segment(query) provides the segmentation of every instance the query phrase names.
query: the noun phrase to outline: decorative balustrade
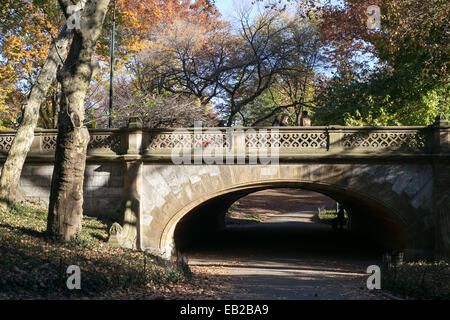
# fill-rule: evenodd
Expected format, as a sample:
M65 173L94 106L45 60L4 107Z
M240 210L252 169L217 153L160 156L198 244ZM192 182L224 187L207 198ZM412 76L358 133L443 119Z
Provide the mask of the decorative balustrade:
M248 155L261 149L277 150L279 156L328 155L387 155L396 154L403 155L432 154L441 149L439 137L445 132L447 136L449 128L442 128L438 126L420 127L349 127L331 126L329 127L275 127L245 128L241 127L219 128L153 129L120 129L104 130L94 129L90 131L91 139L88 148L88 155L111 157L125 155L140 155L146 157L169 157L174 149L193 150L211 148L215 150L223 149L224 153L240 151ZM57 139L57 130L37 130L30 152L30 156L51 156L56 149ZM0 131L0 157L5 157L10 149L14 139L15 131Z
M88 146L88 153L91 154L101 153L118 155L124 153L123 147L126 142L126 137L121 130L113 129L115 130L94 130L90 131L90 142ZM57 143L57 130L36 130L34 140L31 147L30 154L33 155L51 155L55 152ZM0 131L0 155L6 155L9 151L12 145L14 139L15 131Z
M392 151L417 152L426 151L430 144L431 135L426 130L416 129L403 129L393 128L391 129L383 129L367 130L361 129L357 130L351 129L345 131L342 138L342 147L345 149L354 149L377 150L382 149Z
M205 129L201 132L197 132L193 129L166 130L157 132L146 131L145 135L144 154L168 154L175 148L192 148L205 147L229 149L233 147L243 149L248 153L258 149L277 149L280 155L305 154L354 153L403 153L407 154L424 153L430 153L433 149L433 127L386 127L382 128L354 127L282 127L260 128L221 128Z
M213 129L204 131L200 133L190 129L177 129L177 130L158 132L146 131L144 135L145 136L144 145L148 145L144 152L148 153L157 152L157 153L164 152L169 152L175 148L183 148L216 147L225 148L231 146L231 142L230 138L224 130Z

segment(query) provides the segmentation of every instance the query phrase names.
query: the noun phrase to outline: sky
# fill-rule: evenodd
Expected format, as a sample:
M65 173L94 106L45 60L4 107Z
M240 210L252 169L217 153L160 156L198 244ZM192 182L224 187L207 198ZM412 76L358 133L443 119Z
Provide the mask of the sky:
M233 17L235 13L235 8L241 6L242 4L251 5L256 0L215 0L215 4L219 11L221 13L225 20L231 20ZM332 0L332 4L337 5L341 4L343 2L340 0Z
M234 21L237 16L237 8L242 8L243 6L247 6L250 8L256 5L252 5L253 0L215 0L215 4L219 11L222 15L223 19L232 23L232 25Z
M236 9L241 7L244 5L252 6L252 2L256 0L215 0L215 4L219 11L222 15L224 20L230 21L233 25L233 21L236 16ZM331 78L336 70L332 68L330 69L322 69L318 70L324 75ZM369 55L370 56L360 56L359 59L369 61L372 68L378 60L373 60L372 61L373 57ZM342 5L342 0L332 0L332 5Z
M250 8L255 9L259 7L263 10L263 2L259 2L255 0L215 0L215 4L219 11L223 15L224 20L231 21L236 17L238 8ZM292 0L292 4L296 3ZM256 11L252 12L256 14Z
M215 0L215 4L219 11L224 17L227 21L228 20L234 15L234 10L232 10L236 7L236 0ZM247 3L251 4L251 0L238 0L237 2L243 3Z
M228 17L231 13L233 2L233 0L216 0L215 3L216 6L220 12L224 17Z

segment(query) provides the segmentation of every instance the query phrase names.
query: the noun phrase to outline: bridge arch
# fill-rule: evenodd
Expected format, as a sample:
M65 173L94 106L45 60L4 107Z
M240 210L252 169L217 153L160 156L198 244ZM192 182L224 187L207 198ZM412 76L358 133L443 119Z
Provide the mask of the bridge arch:
M157 251L161 254L170 256L176 248L175 238L176 230L190 217L201 216L205 223L197 224L204 229L212 228L214 224L232 203L245 195L258 191L271 188L301 188L321 193L345 204L359 221L363 221L366 227L372 224L377 227L371 231L393 248L405 249L412 255L418 252L428 251L432 246L433 225L432 221L433 205L429 202L433 189L433 177L428 167L419 165L401 166L378 164L280 164L271 175L261 174L267 167L261 166L235 165L207 166L166 166L159 168L152 166L144 167L144 181L141 210L141 249ZM164 198L155 199L152 193L155 189L155 181L159 181L159 195L163 189ZM213 208L217 211L217 215L204 214ZM145 184L145 181L152 181L153 185ZM152 207L147 207L145 203L152 203ZM158 223L145 224L150 220Z
M164 248L174 242L177 249L183 244L183 240L178 239L185 233L193 233L197 235L202 235L202 228L204 237L212 232L216 232L224 228L225 215L232 203L250 194L267 189L297 189L313 191L327 196L343 204L353 217L353 232L366 235L372 234L372 239L376 240L387 248L400 250L408 246L409 241L407 231L408 221L401 221L401 215L397 213L397 208L388 207L367 195L338 188L336 186L319 183L304 182L292 180L275 180L249 185L239 186L211 194L200 204L194 203L189 205L178 212L167 224L162 235L160 246ZM183 223L186 218L191 218L191 224ZM385 231L380 235L378 231Z

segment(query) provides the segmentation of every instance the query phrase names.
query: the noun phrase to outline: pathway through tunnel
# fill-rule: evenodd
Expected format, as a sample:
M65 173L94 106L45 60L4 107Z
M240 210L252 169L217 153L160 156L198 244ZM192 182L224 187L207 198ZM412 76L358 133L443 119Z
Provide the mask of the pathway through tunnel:
M333 230L330 219L337 206L336 201L319 193L297 189L270 189L253 193L240 199L231 206L226 216L226 227L220 232L213 232L198 236L181 250L191 266L196 266L220 268L220 273L231 277L236 292L225 293L223 298L230 299L379 299L383 297L368 290L365 283L368 276L366 272L367 267L374 264L380 265L383 248L373 240L352 234L349 223L343 229Z

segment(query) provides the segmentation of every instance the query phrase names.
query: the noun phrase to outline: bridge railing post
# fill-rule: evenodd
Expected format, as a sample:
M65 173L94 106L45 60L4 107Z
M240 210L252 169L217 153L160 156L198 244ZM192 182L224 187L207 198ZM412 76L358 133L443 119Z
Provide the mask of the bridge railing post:
M30 149L29 153L34 154L40 154L44 153L43 146L43 141L42 143L43 138L43 134L42 129L36 129L34 134L34 138L31 146Z
M450 166L448 163L447 157L439 157L441 156L450 154L450 122L446 116L442 114L436 118L434 125L434 132L433 151L434 155L439 155L433 163L435 180L434 185L434 199L435 221L435 234L436 236L435 241L436 245L435 250L435 259L445 259L450 261L450 216L448 213L450 210Z
M435 154L450 153L450 122L447 117L443 113L436 118L434 125L435 132L433 144L434 146L433 150Z
M135 118L131 119L128 125L128 130L125 131L127 135L127 141L128 139L127 147L128 145L127 152L125 153L133 155L137 155L141 154L142 150L143 142L143 137L142 122L140 122L138 118Z
M334 153L338 153L344 150L342 141L343 137L343 131L341 126L337 125L332 125L327 128L327 129L328 140L327 149L332 152Z
M245 162L247 151L246 141L245 138L246 138L245 134L244 127L238 126L232 128L232 156L233 162L234 164L234 159L236 159L236 163L239 164L245 164Z

